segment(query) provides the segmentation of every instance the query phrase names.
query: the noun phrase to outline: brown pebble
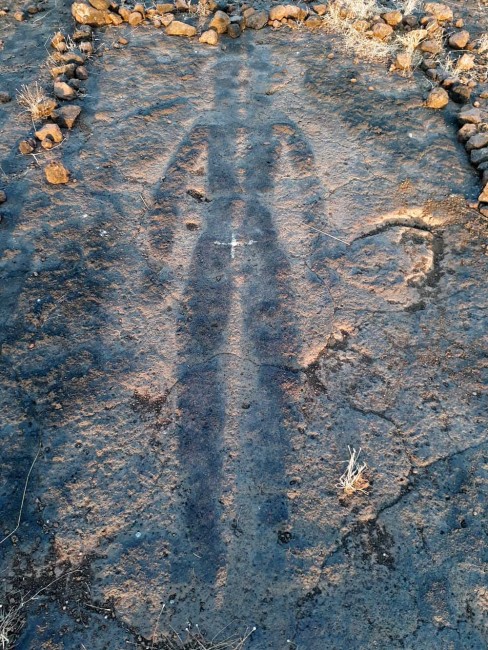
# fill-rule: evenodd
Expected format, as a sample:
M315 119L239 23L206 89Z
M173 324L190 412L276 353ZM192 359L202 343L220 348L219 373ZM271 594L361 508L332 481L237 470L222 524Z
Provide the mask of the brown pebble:
M29 140L24 140L19 143L19 151L24 155L30 154L31 153L35 150L36 144L35 140L31 139L27 139Z
M66 184L69 180L69 171L65 168L63 164L59 162L50 162L45 168L45 172L46 180L51 184Z
M128 39L124 38L125 37L121 37L118 39L118 43L121 45L127 45L129 43Z
M88 72L85 66L78 66L76 69L75 74L76 78L83 81L88 79Z
M7 199L6 193L2 190L0 190L0 204L3 204Z
M52 138L48 136L43 141L42 139L41 145L44 149L49 150L53 148L54 144L54 142Z

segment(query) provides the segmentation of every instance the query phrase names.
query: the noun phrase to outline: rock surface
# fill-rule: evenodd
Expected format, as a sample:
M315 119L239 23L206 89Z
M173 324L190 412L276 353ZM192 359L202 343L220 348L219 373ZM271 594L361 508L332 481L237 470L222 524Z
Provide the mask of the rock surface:
M241 639L256 625L242 650L486 650L484 555L487 445L486 412L487 219L467 205L478 201L481 179L456 139L456 116L461 107L451 104L443 114L424 107L422 70L411 79L388 73L387 66L357 60L333 34L311 34L307 29L251 32L236 41L222 36L222 50L167 36L149 26L97 29L95 42L101 55L90 61L82 124L61 148L23 159L15 145L30 132L31 119L13 104L0 111L0 187L8 192L1 223L0 494L2 537L15 527L26 477L43 441L31 474L17 536L0 546L1 603L35 593L70 568L81 570L58 580L25 607L16 647L28 650L113 650L191 646L197 622L207 648L218 632ZM70 35L69 4L24 25L2 17L2 88L10 91L46 77L44 45L58 28ZM370 484L365 492L347 496L337 487L350 447L361 450ZM79 182L47 186L43 171L45 162L56 154ZM479 10L477 0L455 3L464 16ZM128 48L113 49L120 35L131 39Z

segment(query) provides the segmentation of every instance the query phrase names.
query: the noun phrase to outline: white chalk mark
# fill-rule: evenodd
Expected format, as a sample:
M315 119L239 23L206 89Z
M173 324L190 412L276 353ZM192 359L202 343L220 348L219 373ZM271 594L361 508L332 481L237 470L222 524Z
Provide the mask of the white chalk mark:
M235 259L235 248L239 246L248 246L259 242L254 240L250 240L246 242L241 242L237 240L234 233L232 235L231 242L224 242L214 241L214 244L220 246L231 246L231 259Z

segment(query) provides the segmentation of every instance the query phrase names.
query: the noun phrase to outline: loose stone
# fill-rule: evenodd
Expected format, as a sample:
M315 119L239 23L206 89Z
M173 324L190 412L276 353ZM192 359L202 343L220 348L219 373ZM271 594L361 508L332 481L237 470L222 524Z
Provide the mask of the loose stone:
M71 104L72 105L65 105L53 112L52 117L55 121L65 128L72 129L75 123L81 112L81 108L79 106Z
M251 29L259 30L266 26L268 19L268 12L263 10L254 13L246 18L246 26Z
M388 38L392 34L393 30L391 26L386 24L382 22L377 22L379 23L374 24L372 28L372 33L374 38L376 38L380 40L384 40Z
M449 100L448 93L444 89L439 87L440 88L434 88L429 94L426 101L426 106L433 109L439 109L443 108L448 104Z
M476 125L468 123L464 125L459 129L458 134L458 140L463 143L467 142L471 138L477 134L477 129Z
M54 93L57 98L65 100L70 100L75 99L77 95L75 90L65 82L56 81L54 84Z
M46 180L51 184L64 184L68 182L70 177L69 171L65 168L63 164L59 162L50 162L45 168L45 172Z
M479 108L464 107L460 112L458 116L458 120L459 120L461 124L480 124L482 121L482 114Z
M390 11L383 14L382 15L383 20L390 26L395 27L402 23L403 17L402 13L399 11Z
M241 29L238 23L231 23L228 28L228 33L230 37L235 39L239 37L241 33Z
M488 147L485 148L472 150L470 157L471 161L475 166L488 161Z
M31 139L27 139L29 140L24 140L19 143L19 152L25 155L32 153L35 149L36 148L36 144L35 140Z
M43 127L35 132L35 137L41 141L45 140L49 136L56 143L62 142L63 138L62 133L58 125L53 123L46 123Z
M467 151L471 151L475 149L481 149L488 146L488 133L480 133L472 136L466 143L466 147Z
M442 21L453 21L453 12L451 8L445 4L436 2L427 2L424 6L424 11L428 14L433 15L437 20Z
M448 41L450 47L456 49L464 49L467 45L470 39L470 35L468 31L464 30L458 32L451 35Z
M177 20L173 20L170 24L166 29L166 34L174 36L178 36L191 37L196 35L197 31L195 27L186 23Z
M111 23L110 12L104 10L102 11L82 2L74 2L72 6L72 15L77 22L94 26L103 26Z
M212 45L214 46L218 44L219 40L219 36L215 30L211 29L204 32L202 34L199 39L199 42L206 44Z
M451 99L457 103L462 104L466 104L470 99L472 93L472 89L466 85L462 84L456 84L450 89L450 93Z
M228 15L222 11L217 11L213 17L210 23L209 27L215 30L218 34L222 34L226 33L231 21Z

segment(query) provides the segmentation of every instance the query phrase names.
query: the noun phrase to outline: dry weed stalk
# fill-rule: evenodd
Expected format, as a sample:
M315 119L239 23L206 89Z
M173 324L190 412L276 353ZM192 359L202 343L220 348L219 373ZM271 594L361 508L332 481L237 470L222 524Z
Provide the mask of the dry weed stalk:
M198 628L198 624L195 625L195 631L192 630L190 623L185 630L187 636L183 639L172 627L176 640L164 639L165 646L170 650L243 650L246 642L257 628L253 627L242 636L231 636L225 639L219 641L218 638L226 628L218 633L210 640L206 640L204 636ZM154 643L154 633L153 635L153 645Z
M17 93L17 99L18 103L26 108L34 121L45 119L51 114L55 106L55 102L47 96L37 82L29 86L23 85Z
M401 11L406 15L411 15L416 11L421 9L423 4L420 0L404 0L397 3L397 8Z
M8 650L14 647L14 643L24 623L24 619L23 610L28 604L37 599L40 594L54 584L71 574L80 572L78 568L65 573L52 581L27 598L21 596L20 603L8 607L0 604L0 650Z
M428 36L428 32L423 29L415 29L401 36L397 36L397 41L403 50L404 51L411 55L413 55L415 51L422 41Z
M203 18L207 16L211 13L209 8L208 5L207 0L198 0L198 2L196 6L196 12L198 16Z
M349 446L348 449L350 457L348 461L346 470L339 479L338 487L342 488L346 495L351 495L358 491L363 492L369 487L369 483L364 476L364 473L367 467L366 463L359 464L359 457L361 452L361 448L357 451Z
M375 0L335 0L329 7L329 14L337 12L342 20L359 20L366 19L384 10Z
M330 5L328 12L324 18L324 24L327 29L340 35L344 43L345 49L353 52L364 59L374 61L383 61L392 55L394 48L391 43L368 37L354 27L354 22L370 17L380 9L374 0L345 0L341 2L335 2Z
M411 73L413 69L419 65L422 59L421 54L416 50L420 44L428 35L427 31L422 29L416 29L403 35L398 35L395 43L398 53L402 53L406 55L409 67L403 70L404 75Z
M485 33L480 37L476 41L478 53L481 54L488 52L488 33Z
M23 619L18 608L5 609L3 605L0 605L0 648L3 650L8 650L16 636L18 635L23 624Z

